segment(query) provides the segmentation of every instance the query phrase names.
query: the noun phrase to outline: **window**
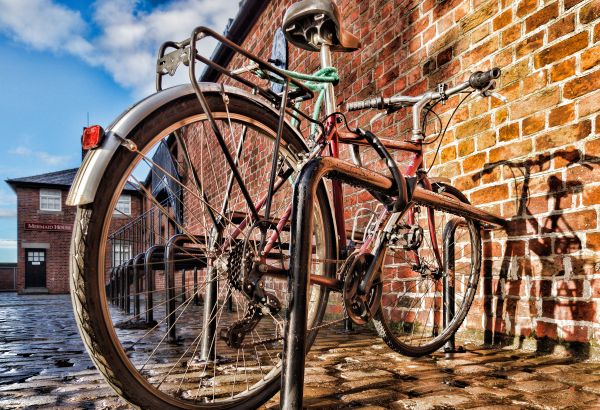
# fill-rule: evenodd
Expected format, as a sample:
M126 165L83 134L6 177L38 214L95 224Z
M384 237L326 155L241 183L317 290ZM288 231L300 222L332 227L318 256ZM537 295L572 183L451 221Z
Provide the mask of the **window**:
M114 213L114 214L119 215L131 215L131 196L127 195L121 195L118 200Z
M61 211L61 190L41 189L40 192L40 210L45 211Z
M126 241L116 240L113 243L113 262L112 266L117 266L123 263L128 261L132 256L132 245Z

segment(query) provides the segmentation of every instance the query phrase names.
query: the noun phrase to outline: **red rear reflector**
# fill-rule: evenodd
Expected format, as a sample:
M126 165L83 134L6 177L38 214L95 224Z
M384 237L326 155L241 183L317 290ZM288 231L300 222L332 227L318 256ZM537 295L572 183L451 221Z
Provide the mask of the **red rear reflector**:
M102 127L98 125L94 125L86 128L84 128L82 138L82 149L87 150L95 148L99 146L102 141L104 135L104 131Z

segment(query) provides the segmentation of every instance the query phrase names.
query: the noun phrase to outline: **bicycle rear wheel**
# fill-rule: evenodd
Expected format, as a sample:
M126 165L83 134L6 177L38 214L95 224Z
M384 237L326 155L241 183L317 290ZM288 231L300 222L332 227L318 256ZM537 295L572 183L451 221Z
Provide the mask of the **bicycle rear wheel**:
M435 209L428 205L415 203L405 214L398 227L410 238L388 246L382 270L383 291L380 308L374 318L374 325L380 337L393 349L401 354L416 357L432 353L444 345L464 321L476 293L481 264L481 240L478 222L451 212ZM451 186L443 184L434 184L433 190L467 203L461 192ZM444 238L454 230L454 235L448 239L450 253L445 256L454 261L454 269L444 269ZM446 320L445 315L450 312L454 313L450 320ZM454 291L447 294L444 290L453 286ZM432 230L435 234L435 242L432 241ZM444 280L449 285L444 288Z
M285 126L277 166L278 178L272 200L271 221L259 227L252 218L252 207L263 213L278 121L277 115L251 99L236 94L206 93L207 100L248 194L244 194L194 95L183 96L149 115L128 135L120 136L134 142L138 151L119 148L103 175L94 203L78 209L72 245L71 290L76 320L91 358L110 385L128 402L147 409L257 408L279 390L283 327L288 291L287 267L289 256L289 222L285 223L293 181L305 146L290 127ZM321 185L316 197L311 274L333 276L336 268L321 261L335 260L335 242L326 192ZM309 291L309 329L320 324L328 299L327 289L313 284ZM260 288L265 300L256 301L251 295ZM316 330L309 333L308 347L315 340ZM272 243L268 252L261 254L270 238ZM273 270L263 274L257 264Z

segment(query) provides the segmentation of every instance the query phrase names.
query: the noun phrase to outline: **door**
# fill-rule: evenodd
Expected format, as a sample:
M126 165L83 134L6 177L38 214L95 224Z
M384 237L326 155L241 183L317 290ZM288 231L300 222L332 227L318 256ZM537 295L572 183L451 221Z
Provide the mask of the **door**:
M25 281L25 287L29 288L36 287L46 287L46 251L43 249L32 249L26 251L26 258Z

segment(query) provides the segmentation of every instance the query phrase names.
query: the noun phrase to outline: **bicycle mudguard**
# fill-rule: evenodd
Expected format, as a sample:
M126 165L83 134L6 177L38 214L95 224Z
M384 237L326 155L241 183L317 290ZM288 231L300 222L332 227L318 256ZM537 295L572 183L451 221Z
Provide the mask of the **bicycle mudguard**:
M101 179L110 161L122 142L122 137L126 136L143 120L161 107L179 98L194 94L194 89L188 84L165 89L142 100L119 116L108 128L101 146L90 151L85 157L76 175L65 203L69 206L79 206L93 203ZM220 93L224 91L228 94L236 94L252 100L261 106L272 111L278 115L278 111L265 99L238 88L214 83L198 83L203 92L215 92ZM306 147L304 139L293 126L286 120L291 129L298 134L298 139Z

